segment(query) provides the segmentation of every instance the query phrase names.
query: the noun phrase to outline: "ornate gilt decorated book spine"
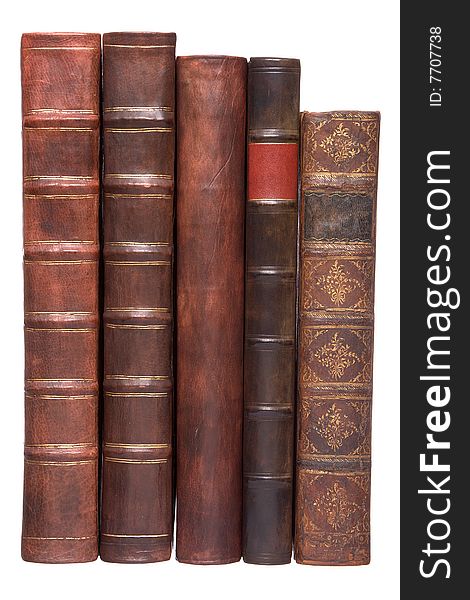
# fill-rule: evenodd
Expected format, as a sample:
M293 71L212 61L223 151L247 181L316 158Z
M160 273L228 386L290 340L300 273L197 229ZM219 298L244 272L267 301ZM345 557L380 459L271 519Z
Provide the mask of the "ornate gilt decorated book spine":
M130 563L163 561L171 558L173 498L172 487L172 311L173 209L175 134L174 122L175 100L175 49L176 37L174 33L121 33L105 33L103 40L104 210L104 397L102 507L100 541L100 555L105 561Z
M219 564L237 561L241 558L243 368L244 244L246 60L238 57L200 56L177 58L177 248L177 499L177 560L197 564Z
M375 224L378 158L379 114L374 112L303 113L301 132L301 169L299 335L296 510L295 556L298 563L332 565L366 565L370 559L370 467L375 241Z
M87 562L97 559L98 449L98 379L99 127L100 36L96 34L29 33L22 36L23 163L25 360L25 450L22 558L27 561L51 563Z
M244 426L243 555L245 562L259 564L284 564L290 562L292 551L292 515L294 436L296 265L297 202L300 62L296 59L268 58L251 58L248 70L248 146L246 224L244 399Z

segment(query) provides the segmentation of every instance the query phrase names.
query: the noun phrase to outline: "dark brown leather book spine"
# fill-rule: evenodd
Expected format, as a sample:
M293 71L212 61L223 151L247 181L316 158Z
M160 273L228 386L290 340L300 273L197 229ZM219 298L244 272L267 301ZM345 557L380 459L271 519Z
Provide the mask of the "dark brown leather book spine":
M371 418L375 246L375 225L378 159L379 114L374 112L303 113L301 132L301 166L299 336L296 507L295 559L298 563L328 565L360 565L369 563Z
M102 559L111 562L136 563L169 560L171 552L173 503L172 482L172 297L174 156L175 146L175 49L176 37L174 33L121 33L106 33L103 38L104 209L104 392L102 501L100 553Z
M243 555L245 562L259 564L284 564L290 562L292 551L292 515L294 436L295 354L295 330L297 201L300 62L296 59L268 58L251 58L248 68L248 145L246 226L245 354L244 358Z
M244 244L246 60L238 57L200 56L177 58L177 248L177 472L177 536L176 553L178 561L197 564L220 564L238 561L241 556L243 368Z
M97 559L98 359L99 157L99 108L100 36L96 34L31 33L22 35L23 165L25 360L25 450L22 558L27 561L51 563L87 562Z

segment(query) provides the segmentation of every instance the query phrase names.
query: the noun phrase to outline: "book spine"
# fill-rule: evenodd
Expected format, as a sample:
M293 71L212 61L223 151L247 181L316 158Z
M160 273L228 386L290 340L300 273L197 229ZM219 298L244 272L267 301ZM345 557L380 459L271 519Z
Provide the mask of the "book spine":
M243 367L244 246L245 146L246 60L238 57L177 57L177 148L177 241L178 249L177 272L177 501L177 536L176 553L178 561L198 564L219 564L238 561L241 555Z
M100 36L96 34L60 34L32 33L23 35L21 47L23 122L24 301L25 321L25 449L22 557L26 561L52 563L88 562L97 559L98 449L98 380L99 132Z
M243 514L243 555L245 562L259 564L284 564L290 562L292 551L292 514L294 438L296 261L300 62L296 59L251 58L248 69L248 147L246 223L246 260L244 387Z
M330 565L366 565L370 559L370 471L375 239L375 225L378 159L379 113L370 112L335 112L331 113L304 113L302 120L300 239L299 344L298 384L299 390L297 433L296 523L295 556L298 563Z
M102 496L100 555L104 561L130 563L169 560L171 552L173 511L172 472L172 313L173 210L175 136L174 118L175 104L175 49L176 37L174 33L121 33L106 33L103 38L104 207L104 394Z

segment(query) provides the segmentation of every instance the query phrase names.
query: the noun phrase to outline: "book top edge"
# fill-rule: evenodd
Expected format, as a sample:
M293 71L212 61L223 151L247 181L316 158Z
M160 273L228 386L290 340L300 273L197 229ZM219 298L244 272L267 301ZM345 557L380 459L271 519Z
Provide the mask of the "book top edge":
M103 34L103 44L111 42L125 44L140 42L149 42L151 43L162 42L175 45L176 41L176 33L172 32L159 32L143 31L139 32L135 31L133 32L108 32Z
M249 61L250 69L255 68L261 67L266 68L273 68L277 69L282 68L287 68L296 69L300 70L300 60L295 58L267 57L251 57Z
M66 48L85 47L89 46L100 50L101 44L101 35L97 33L60 32L29 32L22 34L21 41L21 45L22 49L35 48L45 49L50 48Z
M301 114L302 118L314 121L329 119L359 119L380 120L381 116L380 111L349 110L334 110L336 111L318 112L303 111Z
M178 62L187 61L219 61L224 60L242 62L247 63L247 58L243 57L228 55L217 55L198 55L178 56L177 59Z

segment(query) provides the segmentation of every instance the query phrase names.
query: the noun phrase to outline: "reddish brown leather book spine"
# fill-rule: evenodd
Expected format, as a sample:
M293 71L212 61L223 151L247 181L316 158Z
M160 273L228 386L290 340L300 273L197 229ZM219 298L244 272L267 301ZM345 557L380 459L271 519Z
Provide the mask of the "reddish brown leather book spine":
M130 563L168 560L171 554L173 502L172 481L172 297L175 81L175 49L176 37L174 33L121 33L105 33L103 40L104 207L104 399L102 501L100 555L104 561Z
M23 153L25 364L25 452L22 557L26 561L53 563L85 562L97 559L98 360L99 156L99 108L100 36L96 34L29 33L22 36Z
M241 555L243 367L245 145L246 60L238 57L199 56L177 58L177 248L177 489L177 560L197 564L220 564L238 561Z
M297 240L297 202L300 62L296 59L266 58L251 58L248 69L248 146L246 226L246 275L244 383L244 425L243 556L245 562L260 564L284 564L290 562L292 551L292 523L294 436L296 264Z
M378 159L379 114L372 112L334 112L330 113L304 113L302 120L300 239L299 357L298 372L297 475L295 556L298 563L329 565L361 565L370 562L370 471L375 239L375 225Z

